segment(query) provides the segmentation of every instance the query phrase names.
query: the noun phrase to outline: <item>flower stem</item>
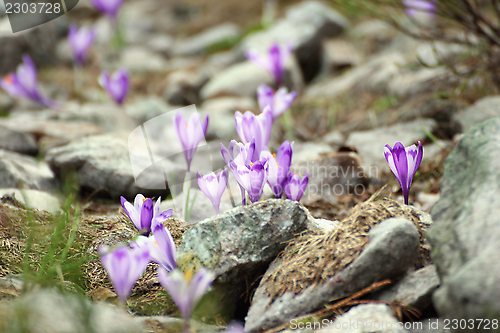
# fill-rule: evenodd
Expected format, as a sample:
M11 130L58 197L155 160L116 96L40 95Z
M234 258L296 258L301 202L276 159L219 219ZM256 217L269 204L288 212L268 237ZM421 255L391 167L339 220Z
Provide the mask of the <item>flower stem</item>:
M189 318L184 318L183 325L183 333L189 333L190 329L189 331Z
M74 88L75 94L79 94L82 88L83 84L83 73L79 64L75 63L74 66Z
M189 201L190 187L191 181L189 178L189 173L187 170L185 177L183 185L183 189L184 201L183 218L185 222L188 222L189 215L188 211L189 209Z

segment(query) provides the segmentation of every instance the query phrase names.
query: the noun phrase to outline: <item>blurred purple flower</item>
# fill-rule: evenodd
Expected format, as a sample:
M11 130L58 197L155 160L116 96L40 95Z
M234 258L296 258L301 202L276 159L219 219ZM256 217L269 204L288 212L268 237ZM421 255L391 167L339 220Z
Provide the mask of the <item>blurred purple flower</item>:
M284 190L284 184L287 179L291 163L293 151L293 141L291 145L288 141L284 141L280 147L277 154L275 156L268 152L263 152L262 157L267 160L265 166L267 177L267 182L271 188L276 198L281 198Z
M303 194L307 186L308 180L308 173L307 171L302 181L300 181L300 176L296 173L291 172L288 177L285 183L285 192L288 199L296 201L299 201Z
M262 113L256 116L250 111L247 111L242 115L238 110L235 114L235 121L237 133L244 144L250 143L254 137L255 139L255 148L253 156L251 158L251 162L259 161L261 152L267 149L268 142L270 137L272 126L272 114L269 106L264 109Z
M16 73L10 73L0 80L0 87L10 95L15 98L25 98L52 108L58 108L58 104L40 94L37 82L37 71L35 65L29 55L23 55L23 64L18 65Z
M407 14L412 17L416 17L417 15L422 14L426 15L430 17L434 17L435 16L435 12L437 8L435 3L432 2L434 1L416 0L403 0L403 4L405 8Z
M102 13L112 18L116 18L117 14L118 11L121 5L124 1L125 0L89 0L94 6L94 7Z
M101 257L101 262L109 277L119 298L122 305L125 305L127 297L128 297L136 281L144 272L149 262L149 251L147 247L140 247L130 248L127 246L122 246L110 252L108 246L100 246L98 250Z
M87 52L94 40L96 36L96 29L94 28L90 29L86 27L83 27L79 29L77 27L74 23L69 29L68 40L76 61L77 65L82 65L85 59Z
M173 210L171 209L159 213L161 198L160 196L154 205L152 199L146 198L141 194L137 194L134 201L134 206L122 196L121 201L122 206L130 219L141 234L148 237L152 228L153 229L162 222L171 217Z
M290 92L289 94L287 88L283 87L279 89L275 93L273 89L265 84L261 84L258 88L257 92L258 102L262 111L268 106L270 107L273 119L273 121L286 111L291 105L297 96L297 92Z
M143 236L139 236L136 241L130 244L132 248L145 246L149 249L150 260L164 267L167 271L171 271L176 268L176 246L170 231L162 223L158 223L152 230L152 235L148 237Z
M261 160L251 164L250 166L241 165L237 165L233 162L231 162L230 167L238 183L245 189L249 196L251 202L256 202L261 198L266 181L267 178L266 173L264 166L265 160Z
M215 176L215 172L211 172L204 176L202 176L197 172L197 181L201 191L209 198L213 205L217 214L219 214L219 209L220 205L221 197L226 188L228 181L228 171L226 168Z
M188 122L183 116L179 110L174 118L174 127L182 147L184 155L186 160L187 166L187 171L190 172L190 165L197 147L204 138L206 134L209 120L208 113L206 117L203 125L202 123L200 115L196 112L191 115Z
M418 141L418 150L415 144L405 148L401 142L397 142L392 149L388 144L384 148L384 154L391 170L398 180L402 190L405 204L408 204L409 191L412 184L413 178L423 158L423 148L421 142Z
M263 55L258 52L253 50L249 50L245 52L245 54L248 60L270 73L274 78L274 79L278 88L281 84L284 72L286 62L289 57L293 51L291 44L289 44L282 48L277 44L273 43L268 50L267 55Z
M215 274L203 268L199 269L194 275L187 273L185 274L177 269L169 273L160 267L158 268L158 278L161 284L167 291L177 306L184 320L184 332L188 332L189 321L196 306L199 301L206 292L215 279Z
M99 82L102 87L107 90L111 97L115 100L117 104L121 105L123 102L128 92L129 88L129 78L128 73L125 69L121 69L113 73L111 77L107 71L102 72L101 76L99 78Z

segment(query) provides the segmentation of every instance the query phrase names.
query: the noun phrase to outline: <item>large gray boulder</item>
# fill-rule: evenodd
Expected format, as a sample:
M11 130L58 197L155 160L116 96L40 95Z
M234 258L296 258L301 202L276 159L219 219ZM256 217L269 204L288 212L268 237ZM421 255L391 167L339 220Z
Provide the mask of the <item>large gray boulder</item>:
M296 295L289 291L273 300L268 296L262 283L255 292L252 301L245 323L245 330L249 332L258 332L284 324L297 317L314 311L322 307L331 300L340 297L356 292L378 281L396 278L404 273L415 264L419 251L419 234L413 223L403 218L391 218L372 228L369 234L369 243L357 258L344 269L337 273L321 284L309 286ZM273 270L280 269L280 259L278 258L270 267L267 274Z
M477 101L472 105L459 112L457 115L458 120L462 127L464 132L470 130L474 126L479 124L491 118L500 116L500 96L487 96Z
M129 149L124 138L111 135L98 135L75 140L66 145L48 150L45 159L56 176L62 180L74 174L80 186L95 193L116 199L123 195L131 201L138 192L148 196L167 196L165 176L160 181L157 176L164 175L163 171L174 178L176 184L181 184L184 177L185 167L166 159L153 163L146 149L143 156L134 158L134 162L141 161L141 165L132 165L129 155ZM136 182L132 167L141 169Z
M198 268L202 266L214 271L217 276L214 286L216 290L220 290L219 297L226 307L234 310L236 303L251 283L261 276L270 263L285 247L287 242L306 229L313 218L301 204L295 201L278 199L269 199L245 206L240 206L200 222L184 233L181 244L178 249L178 262L181 266Z
M47 163L37 161L34 157L28 156L5 150L0 149L0 188L25 188L43 190L52 190L57 187L58 183Z
M500 118L497 117L474 127L466 133L445 162L444 177L441 190L441 197L432 210L433 225L428 232L428 238L432 247L431 257L436 265L441 281L440 288L433 294L434 306L440 316L455 319L500 319L500 262L497 257L500 251L500 199L498 194L500 190Z

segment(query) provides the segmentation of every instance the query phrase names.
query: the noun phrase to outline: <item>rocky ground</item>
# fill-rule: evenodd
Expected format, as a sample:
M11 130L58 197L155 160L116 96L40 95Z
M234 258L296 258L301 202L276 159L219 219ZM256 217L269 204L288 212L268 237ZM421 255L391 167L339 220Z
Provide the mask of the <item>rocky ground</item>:
M47 95L61 103L60 110L46 109L30 102L14 100L0 90L0 308L0 328L10 332L169 332L182 330L177 309L158 282L151 264L128 300L128 314L116 307L117 298L96 254L98 245L130 240L136 234L119 203L120 195L132 200L136 193L163 198L162 210L181 207L185 162L178 150L172 121L152 128L150 144L162 146L169 189L146 189L136 184L130 163L128 134L155 117L194 103L200 113L211 116L205 145L197 151L191 170L205 173L225 166L218 147L237 137L234 125L235 110L260 112L255 96L258 84L272 82L271 76L246 60L243 52L249 48L264 51L271 42L293 42L296 51L286 67L285 86L300 93L287 116L275 123L269 147L274 153L284 140L295 141L292 167L302 175L309 171L309 186L300 203L271 199L270 191L255 205L233 207L240 193L233 179L221 205L221 213L215 217L211 203L199 190L189 225L177 213L166 222L179 246L179 265L211 268L217 275L216 282L195 313L192 329L202 332L221 331L233 319L244 322L246 332L279 331L298 328L317 329L314 323L325 321L321 331L332 332L353 321L392 323L382 331L412 332L445 330L448 319L472 319L476 331L479 319L489 320L491 328L498 330L500 285L498 259L498 157L500 103L497 88L485 74L464 80L440 62L467 59L476 51L461 45L419 41L401 33L379 19L354 15L323 1L279 1L276 20L265 27L260 22L262 2L147 0L125 2L121 11L122 45L110 47L114 40L108 21L93 9L85 0L66 16L16 36L8 32L8 22L0 7L0 75L12 71L27 51L38 65L40 86ZM407 146L422 141L425 154L410 191L410 206L404 205L401 191L384 158L383 146L400 141ZM72 57L66 37L70 22L96 24L99 33L81 75L82 89L75 91ZM131 90L123 107L117 107L97 83L100 71L127 68L131 74ZM63 262L58 259L71 237L75 239ZM368 332L370 328L350 325L351 331ZM152 181L146 173L143 182Z

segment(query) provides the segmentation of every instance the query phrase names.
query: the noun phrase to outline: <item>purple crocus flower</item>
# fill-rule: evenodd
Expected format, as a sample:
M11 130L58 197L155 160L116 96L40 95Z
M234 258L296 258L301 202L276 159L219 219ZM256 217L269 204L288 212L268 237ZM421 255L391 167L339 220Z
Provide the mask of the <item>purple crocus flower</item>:
M238 165L245 165L249 166L252 161L254 155L255 147L255 138L252 138L252 140L246 144L240 143L235 140L231 140L229 144L228 149L221 143L221 152L224 160L228 166L232 160Z
M288 176L284 187L287 198L288 199L296 201L299 201L303 194L307 186L308 180L308 173L307 171L302 181L300 181L300 177L297 173L291 172Z
M102 13L112 18L116 18L117 14L118 11L121 5L124 1L125 0L90 0L90 1L94 6L94 7Z
M248 60L270 73L274 78L278 88L281 84L282 78L284 73L285 65L287 60L293 51L291 44L289 44L282 48L277 44L275 43L270 46L267 55L263 55L256 51L252 50L245 52L245 54Z
M58 108L58 105L53 101L40 94L37 82L37 71L35 65L29 55L23 55L23 64L18 65L16 73L10 73L0 80L0 87L10 95L15 98L25 98L49 107Z
M221 197L226 188L228 181L228 171L226 168L215 176L215 172L211 172L204 176L202 176L197 172L197 180L200 190L209 198L213 205L217 214L219 214L219 209L220 205Z
M256 202L261 198L266 181L267 177L264 165L266 161L262 160L251 164L250 166L241 165L237 165L233 162L231 162L230 167L238 183L245 189L249 196L251 202Z
M152 234L148 237L143 236L139 236L135 242L131 243L131 247L141 247L145 246L149 249L150 260L164 267L167 271L171 271L176 268L176 246L170 231L162 223L158 223L152 230Z
M297 92L290 92L289 94L287 88L283 87L279 89L275 93L273 89L265 84L261 84L258 88L257 93L258 103L262 111L268 106L270 107L273 119L273 121L286 111L291 105L297 96Z
M150 256L149 251L147 247L140 247L130 248L127 246L122 246L110 252L108 246L100 246L98 250L101 257L101 262L109 277L119 298L122 305L125 305L127 297L128 297L136 281L144 272L149 262Z
M111 97L115 100L117 104L121 105L123 102L128 92L129 88L129 78L128 73L125 69L121 69L113 73L111 77L108 72L104 71L99 78L99 82L102 87L107 90Z
M262 157L267 160L265 166L267 177L267 182L271 188L276 198L281 198L284 190L284 184L287 179L291 163L293 151L293 141L291 145L288 141L283 142L275 156L268 152L263 152Z
M209 118L208 113L203 124L202 123L200 115L196 112L191 115L188 122L183 116L179 110L174 118L174 127L182 147L184 155L186 160L187 166L187 171L190 172L190 165L197 147L199 143L203 140L206 134L208 125Z
M85 59L87 52L89 48L93 42L96 36L96 29L94 28L90 29L86 27L78 29L76 25L72 24L69 30L68 40L76 61L77 65L82 65Z
M255 138L253 138L249 143L245 144L240 143L234 140L229 143L228 150L221 142L221 152L224 159L227 165L230 166L231 171L236 178L238 178L236 167L231 168L231 164L232 162L235 166L240 165L244 165L250 167L254 155L255 147ZM240 188L242 200L242 204L245 205L246 204L245 193L245 188L238 183Z
M255 139L255 147L254 154L251 158L252 163L259 160L261 152L267 149L272 127L272 115L270 107L268 105L259 116L255 116L251 111L247 111L242 115L238 110L235 114L235 121L237 133L244 144L250 143L254 137Z
M405 204L408 204L409 191L412 184L413 178L423 158L423 148L421 142L418 141L418 150L415 144L405 148L401 142L397 142L392 149L388 144L384 148L384 154L391 170L398 180L402 190Z
M405 6L405 10L408 15L412 17L415 17L421 14L423 14L429 17L433 18L435 15L436 8L436 4L432 1L418 0L403 0L403 5Z
M176 304L184 320L184 332L189 333L189 321L196 306L199 301L206 292L215 279L215 274L204 268L199 269L193 276L190 272L185 274L177 269L167 274L167 273L163 268L159 267L158 272L158 278L161 284L169 293L173 300Z
M137 194L134 201L134 206L122 196L121 201L122 206L130 219L141 234L145 236L149 236L151 229L155 228L157 224L160 224L171 216L174 210L170 209L159 213L159 208L161 201L161 197L159 197L154 205L152 199L146 198L141 194Z

